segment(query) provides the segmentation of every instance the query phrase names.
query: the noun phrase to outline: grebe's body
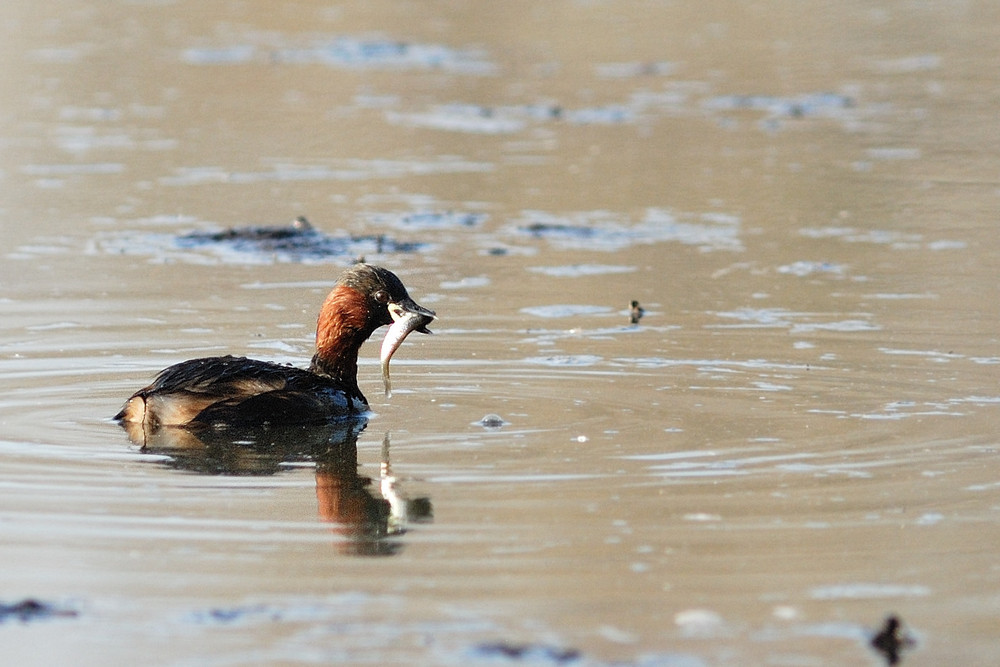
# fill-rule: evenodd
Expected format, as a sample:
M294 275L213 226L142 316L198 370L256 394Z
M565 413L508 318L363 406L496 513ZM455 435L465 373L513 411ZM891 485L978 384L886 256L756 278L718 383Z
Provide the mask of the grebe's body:
M388 270L360 263L347 270L325 300L317 323L316 352L308 369L232 356L200 358L179 363L162 371L153 382L130 397L115 419L126 425L141 425L144 429L172 426L234 425L243 426L321 423L360 414L368 409L368 404L357 383L357 358L360 347L376 329L384 325L392 325L382 348L382 369L387 391L389 385L388 364L391 356L411 331L429 333L425 326L435 318L434 312L421 307L412 300L400 280Z

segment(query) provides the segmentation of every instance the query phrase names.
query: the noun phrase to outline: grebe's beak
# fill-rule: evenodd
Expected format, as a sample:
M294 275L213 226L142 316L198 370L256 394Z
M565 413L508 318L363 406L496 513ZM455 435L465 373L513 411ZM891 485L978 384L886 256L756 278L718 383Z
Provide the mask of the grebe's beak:
M382 375L386 397L391 397L391 387L389 369L389 363L393 355L408 335L414 331L427 334L432 333L426 326L437 317L434 312L420 306L410 299L406 298L388 304L388 310L393 321L383 341L380 354Z

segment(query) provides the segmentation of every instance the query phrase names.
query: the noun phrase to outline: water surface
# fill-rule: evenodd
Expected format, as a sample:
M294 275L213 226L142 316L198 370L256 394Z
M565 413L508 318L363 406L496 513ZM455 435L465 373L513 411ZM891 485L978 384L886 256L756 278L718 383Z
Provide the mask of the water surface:
M0 262L0 604L39 600L58 613L0 618L1 655L12 664L211 664L885 664L867 642L891 612L917 644L902 653L903 664L988 664L996 653L1000 479L997 472L998 367L997 134L994 130L998 18L990 2L943 5L776 3L766 7L520 3L214 4L176 2L5 5L0 223L4 240ZM267 441L133 443L109 417L163 366L194 356L230 353L307 364L317 308L339 271L360 256L398 272L417 300L440 313L435 336L410 337L394 359L394 396L381 397L375 340L362 352L361 381L375 414L362 431L278 435ZM319 252L189 242L231 227L286 224L305 215L325 238ZM629 322L633 299L645 310L637 325Z

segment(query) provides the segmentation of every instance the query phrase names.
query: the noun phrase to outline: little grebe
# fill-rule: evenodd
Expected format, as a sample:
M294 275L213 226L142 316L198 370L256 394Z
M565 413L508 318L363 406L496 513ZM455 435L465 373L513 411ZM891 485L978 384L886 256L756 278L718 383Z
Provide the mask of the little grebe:
M392 355L410 332L431 333L426 328L436 314L414 302L397 276L386 269L360 263L344 272L324 302L318 320L316 336L316 352L307 370L275 363L230 356L193 359L168 367L159 374L153 383L135 393L114 418L123 424L152 429L162 426L184 426L227 425L244 426L321 423L367 411L368 404L357 383L357 358L360 347L376 329L384 325L391 325L381 349L382 372L387 395L389 391L388 363Z

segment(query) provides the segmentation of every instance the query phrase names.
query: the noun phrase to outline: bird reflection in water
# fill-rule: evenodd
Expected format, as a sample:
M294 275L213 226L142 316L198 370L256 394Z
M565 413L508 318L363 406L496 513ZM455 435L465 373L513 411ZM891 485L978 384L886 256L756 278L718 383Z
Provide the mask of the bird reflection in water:
M364 420L347 420L320 426L292 426L250 429L194 429L167 427L145 430L140 427L127 430L133 443L139 445L143 453L161 456L160 462L172 468L208 475L239 476L269 476L309 462L315 466L316 490L319 518L334 525L333 531L345 539L336 543L343 553L374 556L396 554L403 546L397 538L406 532L409 524L427 522L433 519L431 501L425 497L409 498L400 487L398 478L393 475L389 458L390 439L387 432L383 440L378 493L373 490L373 479L358 473L357 438L368 423Z
M320 518L336 525L337 531L349 538L348 543L353 546L352 553L359 555L392 555L401 548L401 543L392 539L405 533L410 523L426 523L433 519L431 502L427 497L408 498L399 487L397 478L393 475L389 458L390 437L387 432L383 440L380 470L380 497L370 491L371 479L357 474L357 446L343 447L316 461L316 491Z

